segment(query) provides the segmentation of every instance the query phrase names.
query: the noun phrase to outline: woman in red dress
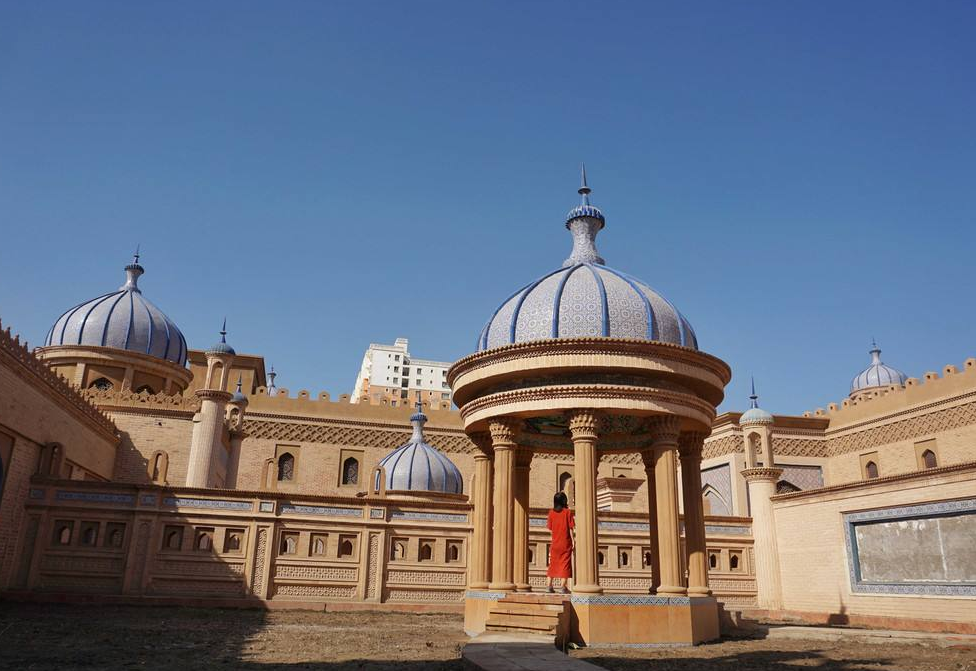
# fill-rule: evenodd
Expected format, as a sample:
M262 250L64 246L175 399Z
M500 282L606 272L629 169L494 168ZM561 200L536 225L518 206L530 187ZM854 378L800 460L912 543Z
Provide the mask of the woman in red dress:
M547 572L548 582L548 592L554 592L553 579L562 579L561 592L567 594L566 580L572 576L572 554L574 545L572 531L575 527L573 514L568 507L568 500L565 493L560 492L554 495L553 509L548 513L547 522L547 527L551 532L551 538L549 564Z

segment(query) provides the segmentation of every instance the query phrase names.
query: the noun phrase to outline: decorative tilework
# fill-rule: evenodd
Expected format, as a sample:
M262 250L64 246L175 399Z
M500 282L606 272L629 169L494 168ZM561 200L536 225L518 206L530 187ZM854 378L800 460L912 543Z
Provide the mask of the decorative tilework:
M467 523L467 516L463 514L435 513L416 511L408 511L393 509L390 515L390 520L404 520L433 521L455 523Z
M686 605L692 604L688 596L682 596L638 595L612 594L586 595L581 594L573 594L570 599L572 604L606 605L647 606Z
M45 490L37 488L31 488L29 492L29 499L43 499L45 494Z
M261 501L259 504L259 511L264 512L273 513L275 509L275 503L272 501Z
M547 519L545 518L529 517L529 527L545 527L547 523Z
M163 497L163 505L175 507L194 508L202 508L227 510L252 511L252 503L248 501L220 500L191 498L183 497Z
M784 480L789 482L802 490L816 489L824 486L822 466L786 465L776 465L784 470L780 477L780 481Z
M352 517L362 517L363 513L362 509L344 507L297 505L285 503L279 506L279 514L295 513L300 514L329 516Z
M385 508L371 508L369 514L369 519L385 519Z
M723 535L751 535L751 528L744 526L707 525L705 525L705 530L706 534Z
M917 583L883 583L862 581L856 538L856 525L865 523L904 520L966 514L976 514L976 498L960 500L898 507L844 514L845 543L847 552L849 575L852 591L856 593L956 596L976 596L976 584L956 584L915 582Z
M610 530L626 530L650 532L650 525L647 523L625 522L606 521L598 521L598 528Z
M145 506L156 506L158 499L155 494L142 494L139 501L140 505Z
M127 494L115 494L99 492L79 492L58 490L55 497L59 501L81 501L99 503L107 503L133 505L135 501L135 496Z
M465 592L465 598L485 600L493 600L495 601L503 599L508 593L504 592L493 592L469 590Z
M732 514L732 503L731 470L729 464L723 464L718 466L702 470L701 477L703 488L703 492L709 499L711 515L727 516Z

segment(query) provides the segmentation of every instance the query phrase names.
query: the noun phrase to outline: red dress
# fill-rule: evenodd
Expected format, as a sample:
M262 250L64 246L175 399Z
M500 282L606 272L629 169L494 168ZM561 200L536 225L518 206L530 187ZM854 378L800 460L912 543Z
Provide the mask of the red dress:
M547 528L551 530L550 559L546 577L555 578L572 578L572 544L571 531L575 526L573 514L567 507L560 511L550 510L547 519Z

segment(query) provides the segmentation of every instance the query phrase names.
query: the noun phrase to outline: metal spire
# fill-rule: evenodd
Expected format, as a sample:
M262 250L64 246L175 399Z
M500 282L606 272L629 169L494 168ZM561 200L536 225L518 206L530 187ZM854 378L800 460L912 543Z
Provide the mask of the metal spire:
M277 391L275 384L275 379L277 375L272 364L270 372L267 375L270 380L270 382L267 388L267 392L269 396L274 396Z
M751 393L750 397L751 404L751 408L758 408L758 396L756 392L755 385L754 376L751 376Z
M226 317L224 317L223 322L222 329L220 332L221 337L221 341L222 343L226 343Z
M586 172L585 167L585 163L581 162L581 186L578 192L581 196L581 201L583 205L590 205L588 197L591 191L587 184Z
M135 251L133 263L137 264L139 263L140 255L140 246L137 242L137 246Z
M240 373L239 376L237 383L237 387L236 390L238 394L242 394L242 373Z

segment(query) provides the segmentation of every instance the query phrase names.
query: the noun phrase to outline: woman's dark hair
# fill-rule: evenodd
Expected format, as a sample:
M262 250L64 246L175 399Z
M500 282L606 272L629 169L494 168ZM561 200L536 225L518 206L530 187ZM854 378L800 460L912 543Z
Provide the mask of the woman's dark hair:
M566 494L563 492L559 492L554 495L553 502L553 509L557 512L561 511L568 506L568 500Z

